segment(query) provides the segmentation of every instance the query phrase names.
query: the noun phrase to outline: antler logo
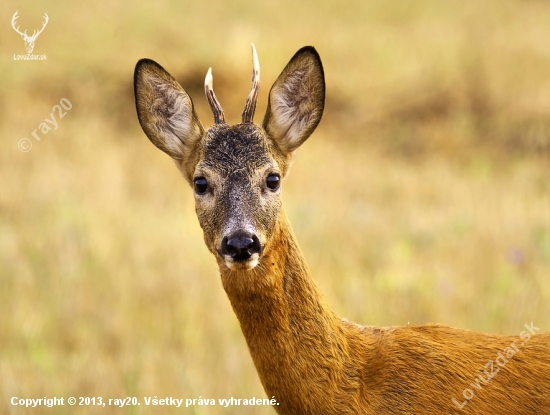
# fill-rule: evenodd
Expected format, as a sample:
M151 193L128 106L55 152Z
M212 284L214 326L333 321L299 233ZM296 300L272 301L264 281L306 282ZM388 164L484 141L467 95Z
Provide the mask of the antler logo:
M49 20L48 16L45 12L44 16L45 20L41 29L39 30L34 30L32 35L30 36L27 35L26 30L22 33L16 25L16 21L18 17L18 11L16 11L12 18L12 26L16 32L20 34L23 39L25 43L25 47L28 54L32 53L34 48L36 39L46 26Z

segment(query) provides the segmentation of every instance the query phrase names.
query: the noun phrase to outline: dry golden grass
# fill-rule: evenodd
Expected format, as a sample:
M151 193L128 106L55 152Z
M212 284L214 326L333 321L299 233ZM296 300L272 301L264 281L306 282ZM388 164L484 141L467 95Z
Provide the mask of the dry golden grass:
M230 2L164 1L146 5L112 1L83 6L66 1L3 2L2 68L0 104L0 177L0 413L65 414L111 413L274 414L270 408L229 407L157 408L37 408L26 411L8 404L11 397L65 396L216 398L264 396L240 330L219 280L214 260L203 245L190 191L168 158L152 146L140 130L133 105L132 78L135 61L145 56L156 60L177 77L192 96L205 125L212 121L201 88L206 68L213 66L215 88L230 121L238 123L250 81L250 41L256 43L262 67L262 88L256 121L263 115L269 87L295 50L308 43L316 46L324 62L328 89L326 113L316 133L300 150L284 190L286 208L308 262L326 298L338 314L368 325L400 325L433 322L494 333L518 333L526 321L550 331L550 21L550 4L540 1L441 2L436 0L395 3L355 1L345 6L337 2ZM14 61L11 55L24 53L23 42L7 23L18 9L22 28L39 27L44 11L51 22L37 40L34 54L48 54L45 62ZM64 96L74 105L56 129L37 142L30 135ZM33 149L27 153L19 152L16 144L21 137L32 139Z

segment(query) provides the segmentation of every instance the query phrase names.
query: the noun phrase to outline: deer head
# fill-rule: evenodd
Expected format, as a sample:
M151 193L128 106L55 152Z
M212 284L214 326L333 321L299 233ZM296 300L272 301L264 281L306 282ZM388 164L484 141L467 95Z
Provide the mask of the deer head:
M245 270L255 268L262 260L262 256L271 249L270 238L281 214L281 181L288 171L293 153L312 133L320 121L324 109L325 88L323 68L319 56L313 47L305 47L299 50L289 62L271 88L267 110L261 126L254 124L253 119L259 88L259 65L255 48L252 44L253 60L252 87L245 104L241 124L227 125L223 111L212 88L212 71L208 71L205 82L205 92L214 116L214 124L205 131L195 112L192 100L176 80L156 62L144 58L137 63L134 77L135 97L139 122L151 142L173 159L185 178L194 188L196 210L207 247L216 257L220 266Z
M49 20L48 16L45 12L44 18L45 20L41 29L39 30L34 30L32 35L30 36L27 35L26 30L22 33L16 25L16 21L18 17L18 11L16 11L12 18L12 26L17 33L19 33L25 42L25 47L28 53L32 53L34 48L36 39L46 26Z

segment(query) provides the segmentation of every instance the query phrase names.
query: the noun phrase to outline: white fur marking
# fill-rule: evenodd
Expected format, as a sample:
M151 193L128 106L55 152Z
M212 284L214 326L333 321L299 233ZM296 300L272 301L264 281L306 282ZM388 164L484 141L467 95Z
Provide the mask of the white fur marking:
M234 270L246 268L246 269L251 270L255 268L259 263L259 253L254 253L248 261L242 262L237 262L233 260L230 256L224 255L224 260L226 265L229 269Z

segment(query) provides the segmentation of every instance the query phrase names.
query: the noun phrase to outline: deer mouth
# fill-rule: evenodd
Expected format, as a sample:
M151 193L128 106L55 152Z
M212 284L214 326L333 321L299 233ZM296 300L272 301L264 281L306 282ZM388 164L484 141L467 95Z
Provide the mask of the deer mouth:
M246 260L236 260L230 257L223 255L224 262L227 267L232 270L251 270L255 268L259 263L259 254L255 253Z

